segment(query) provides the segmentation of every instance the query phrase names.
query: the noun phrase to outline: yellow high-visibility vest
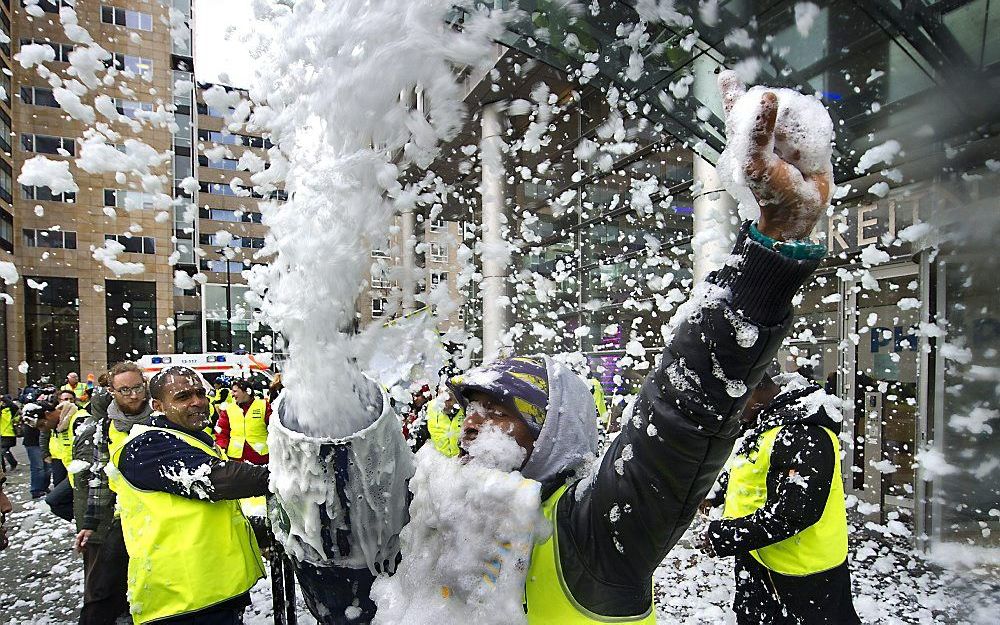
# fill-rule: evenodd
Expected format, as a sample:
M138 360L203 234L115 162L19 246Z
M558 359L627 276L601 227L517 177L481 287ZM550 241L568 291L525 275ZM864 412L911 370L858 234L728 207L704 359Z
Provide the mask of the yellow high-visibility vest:
M456 457L459 453L459 441L461 434L461 428L464 417L464 411L460 409L454 417L448 416L438 405L437 400L428 403L427 416L427 424L430 438L435 448L444 455L448 457Z
M235 401L222 406L229 420L230 432L229 443L226 452L228 457L232 459L239 459L243 457L244 443L249 443L259 455L267 455L269 450L267 442L268 431L265 420L267 405L266 400L259 398L254 400L245 414Z
M141 490L129 483L118 470L108 476L118 497L124 538L129 556L127 583L130 608L135 625L205 609L246 593L265 573L258 545L250 525L236 500L211 501L187 498L165 492ZM128 442L150 431L164 432L219 460L225 460L225 454L216 445L210 447L192 435L170 429L144 425L134 425L124 443L115 445L110 459L117 469L122 451Z
M805 576L829 570L843 563L847 557L848 547L846 511L841 473L840 446L836 434L827 428L823 428L832 441L835 461L832 481L824 510L819 521L798 534L768 546L749 552L757 561L772 571L789 576ZM725 500L724 518L730 519L748 516L765 505L767 497L767 476L774 444L782 426L765 431L759 436L757 450L748 456L737 456L732 464Z
M88 412L82 409L79 409L69 418L67 430L60 432L52 430L50 434L48 451L51 457L60 461L67 468L72 461L72 451L74 439L74 430L77 419L90 416ZM73 473L69 473L70 485L74 485Z
M563 576L559 559L556 505L568 486L564 485L543 504L543 513L551 525L552 535L544 542L534 547L525 584L525 598L528 625L587 625L607 623L634 623L644 625L656 625L655 609L652 603L643 614L629 617L611 617L598 615L579 604L572 595Z
M60 391L69 391L73 392L77 400L81 399L87 390L87 386L79 381L74 388L68 384L64 384L60 389Z
M14 437L15 433L12 412L10 408L4 407L0 412L0 436L5 437Z

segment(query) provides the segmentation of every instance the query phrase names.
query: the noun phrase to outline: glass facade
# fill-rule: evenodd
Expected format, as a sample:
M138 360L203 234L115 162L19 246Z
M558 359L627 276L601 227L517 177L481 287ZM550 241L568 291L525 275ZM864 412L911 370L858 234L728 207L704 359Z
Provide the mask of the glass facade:
M152 282L117 280L107 280L105 286L106 323L108 340L107 353L107 361L109 365L126 360L135 360L142 356L157 353L156 283Z
M818 381L844 401L844 484L878 523L897 519L910 528L917 544L967 548L998 547L997 490L997 332L1000 289L993 279L998 257L987 241L997 230L997 184L1000 120L994 105L1000 95L1000 12L986 0L857 3L846 0L823 1L810 25L796 19L796 2L677 1L677 15L666 22L641 19L632 3L598 0L579 6L542 0L523 0L521 17L503 34L504 53L482 85L469 82L470 101L506 100L503 172L489 171L467 145L477 142L485 109L473 107L470 126L433 169L454 186L445 214L451 219L483 224L480 188L482 178L504 176L506 239L511 249L507 345L512 352L578 352L612 397L634 391L665 343L660 329L690 290L701 247L693 216L696 199L706 190L693 165L697 157L714 164L725 145L722 109L715 82L719 69L736 68L748 83L786 87L817 95L834 121L835 202L815 233L831 253L797 300L793 329L779 354L782 366ZM480 335L482 311L492 305L471 289L463 316L468 331ZM894 155L872 165L865 153L891 140L899 143ZM472 247L483 234L472 227L465 240Z
M28 381L35 382L46 380L54 383L63 379L68 372L77 371L79 367L79 334L80 330L78 284L74 278L32 277L25 276L26 286L23 290L25 335L25 359L28 365ZM30 286L29 280L38 286Z

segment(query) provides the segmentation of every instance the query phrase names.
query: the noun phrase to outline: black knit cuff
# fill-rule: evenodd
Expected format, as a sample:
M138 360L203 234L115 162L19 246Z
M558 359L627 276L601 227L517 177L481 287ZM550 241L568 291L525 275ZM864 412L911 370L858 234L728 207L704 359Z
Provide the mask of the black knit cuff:
M721 520L714 520L709 523L707 531L707 535L714 551L717 557L728 557L733 556L741 551L735 528L731 523Z
M819 265L820 260L794 260L761 245L748 237L749 221L743 223L732 253L737 259L711 275L708 280L731 291L731 307L749 320L761 326L771 326L779 324L791 313L791 299Z

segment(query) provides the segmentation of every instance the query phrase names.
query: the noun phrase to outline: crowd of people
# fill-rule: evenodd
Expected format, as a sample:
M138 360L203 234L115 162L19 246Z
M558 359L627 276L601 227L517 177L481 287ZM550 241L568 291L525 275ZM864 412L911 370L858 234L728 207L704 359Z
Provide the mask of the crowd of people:
M793 295L815 270L825 250L805 239L828 204L833 182L828 173L804 174L772 152L778 98L764 91L750 135L745 175L762 209L759 222L744 222L729 261L701 284L636 398L623 409L603 454L598 456L598 420L607 407L594 385L548 356L505 357L420 387L392 435L397 442L404 435L464 464L475 453L477 437L499 430L523 451L520 474L539 485L541 512L552 527L542 541L531 545L523 587L524 615L528 625L657 622L652 574L702 509L721 503L723 514L709 523L700 543L707 553L736 558L735 618L741 624L858 624L852 603L845 506L840 467L839 423L821 386L768 369L791 324ZM241 623L254 584L265 575L262 525L247 518L253 499L268 495L271 401L278 388L265 397L242 379L210 389L197 371L179 366L167 367L147 381L134 362L114 364L89 393L74 374L61 389L39 389L4 408L4 456L19 428L44 463L30 487L60 516L77 524L76 548L83 553L85 593L79 623L113 623L127 611L137 625L149 622L198 625ZM296 561L296 573L310 612L323 624L371 623L378 609L371 595L376 570L341 566L331 557L330 564ZM345 504L335 518L320 519L311 540L326 553L344 555L355 533L372 533ZM385 508L406 509L411 497L404 490L381 491L378 483L361 483ZM414 466L404 443L381 447L387 467ZM325 476L342 493L346 467L335 464ZM371 413L385 415L386 394L376 389L365 396L384 408ZM732 85L723 87L727 111L741 92ZM283 427L297 421L279 407Z

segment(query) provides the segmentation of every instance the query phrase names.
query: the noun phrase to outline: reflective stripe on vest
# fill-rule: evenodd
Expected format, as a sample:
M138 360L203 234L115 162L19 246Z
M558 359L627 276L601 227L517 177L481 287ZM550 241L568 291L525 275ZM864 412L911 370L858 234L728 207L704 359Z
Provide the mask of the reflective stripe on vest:
M13 425L13 416L10 408L4 407L0 412L0 436L7 437L15 437L15 431Z
M433 401L428 405L427 416L427 425L430 438L435 448L446 457L456 457L459 453L459 441L461 433L461 426L464 419L464 411L459 411L454 417L450 417L437 406L437 402Z
M552 529L552 535L544 542L533 547L532 557L525 584L525 598L528 625L585 625L597 623L636 623L644 625L657 625L652 603L644 614L632 617L611 617L595 614L577 603L570 592L563 577L559 560L556 510L559 499L568 488L565 484L544 503L543 512Z
M251 527L236 500L211 501L187 498L163 492L139 490L128 482L118 470L109 474L121 511L122 529L129 557L127 582L131 612L136 625L173 616L178 616L213 606L243 594L264 576L263 562ZM147 432L158 431L174 436L183 442L216 458L225 459L224 453L216 446L210 447L193 436L175 430L134 424L124 444L116 444L110 459L117 469L126 443Z
M818 522L795 535L779 542L750 552L755 559L770 570L789 576L805 576L829 570L845 562L848 549L846 511L841 473L840 448L838 437L831 430L822 428L832 441L835 461L831 485L822 516ZM736 456L731 470L725 499L724 518L739 518L749 515L765 505L767 498L767 478L772 450L781 426L766 431L759 437L757 450L748 456Z
M246 413L234 402L221 406L226 412L229 421L230 433L229 443L226 452L227 456L232 459L242 459L245 442L249 444L260 456L268 455L269 451L267 440L268 431L265 420L267 404L266 400L259 398L253 401Z

